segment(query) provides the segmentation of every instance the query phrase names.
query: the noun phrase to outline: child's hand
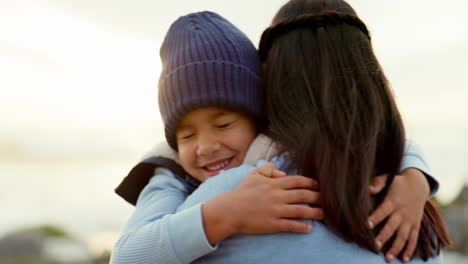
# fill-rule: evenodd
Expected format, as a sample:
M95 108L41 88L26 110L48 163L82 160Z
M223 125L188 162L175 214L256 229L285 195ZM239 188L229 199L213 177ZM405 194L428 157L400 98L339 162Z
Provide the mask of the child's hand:
M393 261L395 257L399 255L403 248L405 248L402 258L403 262L407 262L411 259L417 244L421 220L422 220L424 207L429 195L429 185L425 177L419 170L413 169L408 169L401 175L397 175L393 181L385 198L381 205L374 211L368 219L370 228L373 228L383 220L387 218L389 219L376 238L376 247L380 249L396 232L396 237L391 248L386 254L386 260L389 262ZM371 185L370 192L375 195L381 191L385 185L386 176L378 176Z
M311 191L319 186L315 180L302 176L288 176L283 172L279 171L272 163L270 163L251 172L233 192L236 200L240 203L236 211L238 216L237 229L237 233L248 233L252 234L257 233L290 232L305 233L310 232L311 226L300 221L292 220L292 218L309 219L319 220L323 219L323 212L321 208L314 208L303 204L319 204L319 192Z
M202 208L206 236L211 244L215 244L231 235L238 233L251 234L263 234L279 232L285 232L306 233L311 231L311 226L304 223L291 218L323 220L323 212L321 208L314 208L304 204L319 204L319 193L311 190L319 186L315 180L302 176L287 176L270 163L253 171L232 191L223 194L205 203Z

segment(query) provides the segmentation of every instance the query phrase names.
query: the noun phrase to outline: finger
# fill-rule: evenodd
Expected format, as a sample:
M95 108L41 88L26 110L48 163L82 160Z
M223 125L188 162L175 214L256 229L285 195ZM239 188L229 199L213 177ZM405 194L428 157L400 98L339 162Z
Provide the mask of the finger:
M279 214L280 212L279 218L289 218L304 219L317 220L321 220L324 218L324 214L322 209L320 208L315 208L304 205L287 205L279 208Z
M276 179L275 180L275 184L277 184L279 188L286 189L313 189L317 187L318 185L316 180L302 176L295 175L293 176L284 177Z
M395 258L395 257L399 255L401 251L404 247L408 239L411 230L411 226L409 225L402 225L398 230L397 236L393 243L392 247L387 251L386 256L387 261L392 262Z
M280 232L284 232L303 233L308 233L312 231L312 226L309 224L295 220L285 219L279 219L277 222L276 230L275 231Z
M286 173L278 169L274 169L271 176L273 178L278 178L283 177L287 175Z
M403 262L405 262L405 263L410 261L413 255L417 244L419 233L419 229L420 228L411 230L408 241L406 249L404 253L403 254Z
M283 210L283 214L284 214L283 218L294 218L303 219L318 220L322 220L323 218L323 212L322 208L316 208L304 205L300 205L296 204L294 205L289 205L282 208Z
M401 221L401 217L397 214L393 214L385 225L379 233L377 237L375 242L378 249L380 249L388 240L395 232L400 225Z
M373 177L369 186L369 190L371 194L371 195L375 195L382 191L384 188L386 184L386 181L388 177L388 174L385 174L381 175Z
M262 175L266 177L272 177L273 174L275 170L277 170L276 166L272 163L268 163L263 166L256 169L255 171Z
M386 199L369 217L368 220L368 226L371 230L383 220L385 219L393 213L395 209L393 203L389 200Z
M319 204L320 202L320 193L306 189L292 189L294 190L289 190L281 192L281 196L280 196L283 202L290 204L296 204L300 203L311 204Z

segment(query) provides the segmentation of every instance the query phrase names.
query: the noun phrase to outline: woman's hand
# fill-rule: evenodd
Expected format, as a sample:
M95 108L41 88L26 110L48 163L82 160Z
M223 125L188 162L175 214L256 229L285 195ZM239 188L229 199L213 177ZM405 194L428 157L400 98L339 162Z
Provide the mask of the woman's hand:
M279 171L273 164L270 163L253 171L242 181L238 187L207 202L202 206L205 232L210 243L215 244L231 235L239 233L250 234L263 234L279 232L285 232L306 233L311 231L311 225L292 219L310 219L319 220L323 219L323 212L321 208L314 208L303 204L318 204L320 200L319 193L311 190L318 188L318 184L315 180L302 176L288 176L283 172ZM209 228L218 225L219 229Z
M417 244L420 226L423 215L424 206L429 196L430 189L426 177L419 170L413 169L407 169L401 175L397 175L393 181L385 198L381 205L374 211L368 219L368 224L371 229L385 219L389 219L376 238L376 247L380 249L396 232L396 237L391 248L386 254L386 260L389 262L393 261L405 247L405 251L402 255L402 261L407 262L411 259ZM386 176L377 176L374 180L370 187L370 192L374 195L380 192L384 188L386 180Z

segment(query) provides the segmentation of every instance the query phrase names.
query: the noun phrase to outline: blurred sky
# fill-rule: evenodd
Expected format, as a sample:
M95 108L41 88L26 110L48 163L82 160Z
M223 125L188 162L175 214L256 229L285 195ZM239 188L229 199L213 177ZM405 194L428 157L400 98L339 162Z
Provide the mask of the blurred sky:
M95 160L118 158L124 160L121 173L114 175L111 182L100 181L96 189L111 193L114 186L137 159L155 142L163 139L162 128L157 106L156 89L160 70L159 47L170 24L180 16L193 11L211 10L217 12L238 26L257 45L260 34L265 29L284 0L242 0L232 1L210 0L168 0L0 0L0 160L19 158L59 160L66 157L70 160L87 158ZM468 177L468 94L468 0L349 0L370 29L375 50L392 85L407 125L408 136L420 144L434 173L442 184L439 194L441 200L448 201L454 197ZM26 182L31 177L41 177L48 182L47 175L38 175L24 170L21 175ZM52 181L52 188L65 188L68 180ZM9 180L12 187L16 180ZM0 180L9 175L0 175Z

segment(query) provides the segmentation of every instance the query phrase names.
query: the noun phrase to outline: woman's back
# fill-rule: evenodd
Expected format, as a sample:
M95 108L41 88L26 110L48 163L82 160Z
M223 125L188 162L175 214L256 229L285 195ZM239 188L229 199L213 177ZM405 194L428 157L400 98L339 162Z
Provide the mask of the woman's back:
M313 232L306 234L281 233L266 235L242 235L234 236L222 242L217 250L210 254L194 262L195 263L240 263L244 264L251 263L317 263L324 264L328 263L333 264L368 264L387 263L383 254L376 254L368 250L360 248L355 244L344 241L337 237L322 224L312 220ZM430 259L426 262L420 259L415 259L410 263L441 263L440 257ZM398 260L391 263L403 263Z
M237 235L229 238L220 243L217 250L199 259L193 263L240 263L244 264L251 263L331 263L335 264L344 263L355 263L364 264L387 263L382 254L376 254L366 249L362 249L354 243L346 242L333 234L321 222L311 221L313 228L312 232L305 234L279 233L266 235ZM256 167L247 165L221 172L218 176L207 179L177 210L181 210L206 201L220 194L234 189L250 171L265 164L265 161L259 161ZM415 259L410 263L441 263L441 257L436 257L425 262L420 259ZM282 160L276 160L275 165L281 168ZM392 263L403 263L397 260Z

